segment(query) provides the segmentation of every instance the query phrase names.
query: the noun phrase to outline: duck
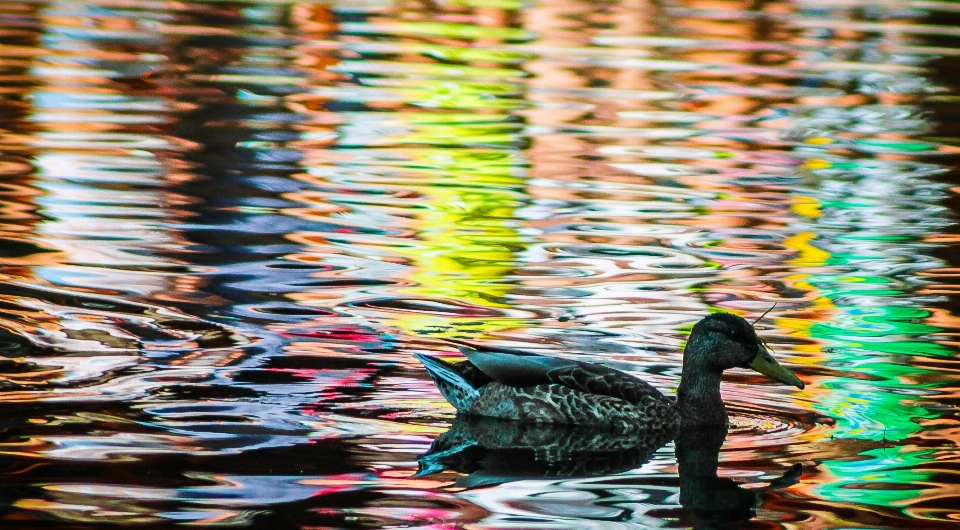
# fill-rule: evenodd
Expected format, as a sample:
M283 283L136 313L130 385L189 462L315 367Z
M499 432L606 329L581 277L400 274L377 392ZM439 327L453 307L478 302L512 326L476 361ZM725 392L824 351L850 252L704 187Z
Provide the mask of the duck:
M465 356L466 360L454 363L419 353L413 354L423 365L443 396L457 411L458 415L487 417L529 423L574 425L620 431L661 432L692 428L726 428L729 417L720 394L721 376L725 370L733 368L750 368L777 382L803 389L805 385L797 376L779 364L750 322L734 314L718 312L706 316L694 325L683 352L681 379L674 399L665 395L649 383L632 375L604 365L505 348L484 346L457 339L445 339Z

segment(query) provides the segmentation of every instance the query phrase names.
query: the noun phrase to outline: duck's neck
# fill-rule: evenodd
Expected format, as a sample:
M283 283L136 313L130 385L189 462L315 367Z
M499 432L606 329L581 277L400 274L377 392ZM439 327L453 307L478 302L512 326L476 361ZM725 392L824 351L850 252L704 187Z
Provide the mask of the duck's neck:
M706 365L703 355L692 355L685 351L680 385L677 390L677 406L682 427L726 427L728 418L720 393L720 384L722 372L714 369ZM692 346L688 342L687 351Z

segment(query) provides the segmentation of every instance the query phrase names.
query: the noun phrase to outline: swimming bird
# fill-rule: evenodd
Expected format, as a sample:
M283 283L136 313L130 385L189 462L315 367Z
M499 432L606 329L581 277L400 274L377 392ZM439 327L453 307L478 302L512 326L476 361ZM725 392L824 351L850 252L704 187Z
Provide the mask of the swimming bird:
M659 431L690 427L726 427L729 418L719 392L722 371L736 367L751 368L776 381L803 389L804 383L775 360L750 323L738 316L726 313L713 313L695 324L684 349L681 379L676 398L669 398L648 383L634 376L603 365L530 353L512 349L485 347L458 340L446 339L458 347L468 360L454 364L421 354L414 355L423 364L445 398L463 415L492 417L530 423L556 423L635 431Z

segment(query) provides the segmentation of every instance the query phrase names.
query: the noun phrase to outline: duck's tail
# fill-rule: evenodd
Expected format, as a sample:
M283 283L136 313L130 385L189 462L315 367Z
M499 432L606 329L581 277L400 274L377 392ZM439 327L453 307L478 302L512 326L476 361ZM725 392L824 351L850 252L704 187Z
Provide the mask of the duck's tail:
M421 354L413 354L422 363L444 397L449 402L460 412L466 412L479 396L478 390L465 379L453 365L444 361Z

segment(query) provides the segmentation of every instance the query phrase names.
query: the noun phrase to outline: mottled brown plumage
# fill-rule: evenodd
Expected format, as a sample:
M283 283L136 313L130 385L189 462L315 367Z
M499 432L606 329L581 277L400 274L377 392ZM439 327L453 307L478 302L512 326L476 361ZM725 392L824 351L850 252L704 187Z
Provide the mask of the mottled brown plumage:
M605 366L500 348L485 348L461 341L453 341L467 358L465 362L453 364L418 354L417 358L421 360L445 397L461 414L506 419L527 423L568 424L634 432L671 431L680 426L726 426L727 414L719 393L720 376L725 368L750 367L779 381L803 388L803 383L773 360L749 323L740 317L720 312L704 318L694 327L684 352L683 375L676 400L667 397L648 383L631 375Z

